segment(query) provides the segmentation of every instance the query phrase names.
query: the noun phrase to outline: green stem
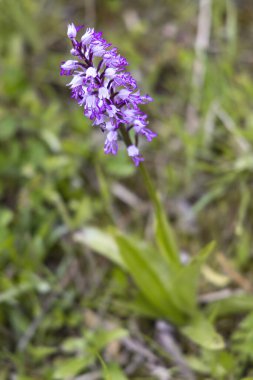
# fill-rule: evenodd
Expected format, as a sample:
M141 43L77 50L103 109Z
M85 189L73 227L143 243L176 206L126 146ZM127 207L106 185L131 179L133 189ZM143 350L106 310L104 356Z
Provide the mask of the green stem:
M150 176L142 161L139 165L139 169L142 176L148 193L154 207L156 218L156 239L163 255L171 267L176 267L180 266L180 257L178 248L176 243L174 237L173 231L167 218L163 208L158 194ZM128 132L125 128L121 128L121 133L124 141L127 147L133 144Z
M142 161L139 165L139 169L140 171L146 186L146 188L154 206L157 211L160 207L160 201L157 193L153 183L147 170L143 162Z
M122 137L126 146L128 147L128 146L132 145L132 142L130 137L129 134L125 128L126 127L122 127L120 130Z
M146 186L146 188L154 206L157 211L160 207L160 202L156 191L154 185L146 168L143 162L142 161L139 165L139 169L140 171ZM121 132L124 142L127 147L133 144L130 137L129 134L124 127L121 130Z

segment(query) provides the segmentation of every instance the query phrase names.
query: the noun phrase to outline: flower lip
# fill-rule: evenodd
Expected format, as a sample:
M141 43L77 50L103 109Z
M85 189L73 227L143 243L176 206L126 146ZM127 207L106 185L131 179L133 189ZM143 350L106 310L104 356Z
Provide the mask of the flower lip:
M97 103L97 99L95 95L88 95L85 100L86 100L86 103L87 109L95 108Z
M144 159L140 154L139 149L134 145L129 145L127 149L129 157L132 158L133 162L134 162L135 166L139 166L140 162L144 161Z
M105 87L100 87L99 90L99 95L98 95L100 99L109 98L110 96L108 89Z
M67 84L68 87L69 85L72 89L78 86L81 86L83 82L83 77L79 75L79 76L77 75L75 76L74 76L70 83Z
M95 78L97 75L97 70L93 67L89 67L86 71L86 77L91 77Z
M115 127L112 123L113 122L109 121L105 123L105 127L107 131L112 131L116 128Z
M127 148L128 152L128 155L131 157L133 157L139 154L139 150L135 145L131 145Z
M107 154L111 154L116 155L118 151L118 145L117 143L118 135L116 131L112 131L111 129L108 134L105 142L104 151Z

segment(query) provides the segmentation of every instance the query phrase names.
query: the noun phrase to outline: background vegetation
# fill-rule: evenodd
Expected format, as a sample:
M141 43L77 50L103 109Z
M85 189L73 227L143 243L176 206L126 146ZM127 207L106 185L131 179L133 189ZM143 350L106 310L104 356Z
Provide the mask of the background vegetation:
M35 380L74 379L78 380L113 379L210 379L253 379L253 314L252 251L253 205L252 201L253 147L252 79L253 5L251 0L178 1L174 0L76 0L72 2L64 0L0 0L0 49L1 53L0 118L0 379ZM66 37L66 27L69 22L94 26L126 56L142 90L151 94L155 100L148 108L152 128L160 135L153 143L143 147L147 167L163 199L165 211L175 230L182 257L186 262L213 239L217 245L203 266L198 291L198 303L224 339L223 347L202 347L192 342L171 322L130 307L136 292L135 284L121 267L113 264L76 238L92 232L91 226L107 229L116 226L132 239L153 240L152 213L143 182L123 150L117 158L104 156L101 135L93 130L80 109L70 98L65 79L59 76L59 63L67 58L70 46ZM98 234L92 241L113 251Z

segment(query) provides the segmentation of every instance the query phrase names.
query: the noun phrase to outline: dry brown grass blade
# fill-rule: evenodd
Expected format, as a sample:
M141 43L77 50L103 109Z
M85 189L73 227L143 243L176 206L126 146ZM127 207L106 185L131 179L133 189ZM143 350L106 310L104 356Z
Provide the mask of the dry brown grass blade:
M224 271L231 279L234 282L247 292L253 292L253 286L249 280L242 275L237 271L236 270L230 260L223 255L222 253L218 253L217 258L217 260L220 265Z

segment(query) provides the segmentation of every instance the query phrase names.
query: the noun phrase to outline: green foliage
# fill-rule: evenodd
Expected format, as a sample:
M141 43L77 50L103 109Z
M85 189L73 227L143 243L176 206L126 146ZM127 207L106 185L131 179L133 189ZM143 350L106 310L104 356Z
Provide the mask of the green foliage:
M232 337L234 351L242 357L240 358L244 358L245 360L250 359L252 360L253 350L252 351L253 345L253 338L252 334L253 320L253 313L251 312L246 316L240 324L238 328L234 333Z
M75 356L68 359L61 359L56 361L54 367L52 374L52 379L68 379L73 377L78 374L88 366L92 364L97 358L97 353L103 348L111 342L124 337L128 334L126 330L120 329L109 331L101 331L89 332L85 334L83 338L70 338L64 341L62 345L62 350L66 353L70 354L77 353L78 356Z
M186 265L179 263L177 267L170 266L165 256L154 247L143 242L139 242L132 237L130 238L119 233L118 231L114 232L115 238L111 235L94 228L88 228L87 230L77 233L75 238L78 242L83 243L92 248L96 251L119 265L131 275L140 292L135 300L133 304L135 311L148 316L168 319L176 325L181 326L187 324L182 330L185 335L196 343L204 347L211 349L220 349L224 347L223 339L214 329L212 325L198 310L197 304L198 282L202 266L213 247L211 243L199 253L196 258ZM170 247L170 241L168 245L168 235L165 243ZM161 242L161 235L159 238Z
M192 68L196 55L193 49L196 32L199 2L167 0L96 1L0 0L0 51L1 55L0 112L0 379L35 380L67 379L95 373L108 380L152 378L145 355L133 371L136 354L124 346L126 335L145 344L147 349L157 356L155 363L166 368L172 379L182 378L179 364L171 354L167 356L157 340L154 320L166 319L172 323L172 335L182 355L197 379L248 380L253 379L252 336L252 294L241 287L243 281L252 286L252 181L253 163L252 94L252 5L250 1L213 0L210 43L204 58L204 79L200 87L192 86ZM155 206L151 221L144 177L139 176L123 151L116 158L104 156L102 140L70 98L64 79L59 76L59 64L67 56L69 48L65 36L67 22L91 24L92 19L109 40L126 56L142 90L151 93L155 100L148 108L152 128L160 134L144 153L148 171L159 189L148 188ZM203 264L220 274L223 270L216 259L219 250L223 253L241 279L226 272L226 289L202 275ZM197 128L195 133L189 132L186 113L196 107ZM188 260L185 264L180 263L182 250L186 252ZM216 241L216 249L211 245L204 246L211 241ZM162 207L156 193L162 195Z
M201 316L196 317L192 324L183 328L182 332L194 342L202 346L207 349L212 350L219 350L224 348L224 342L221 336L215 331L213 326L208 320L204 318L200 315Z
M156 312L157 316L166 317L177 324L183 323L183 312L182 314L174 303L171 294L174 289L171 289L170 272L165 260L161 259L155 249L150 249L150 247L142 246L128 237L118 235L116 239L119 247L120 253L128 270L144 297L151 306L151 310Z

